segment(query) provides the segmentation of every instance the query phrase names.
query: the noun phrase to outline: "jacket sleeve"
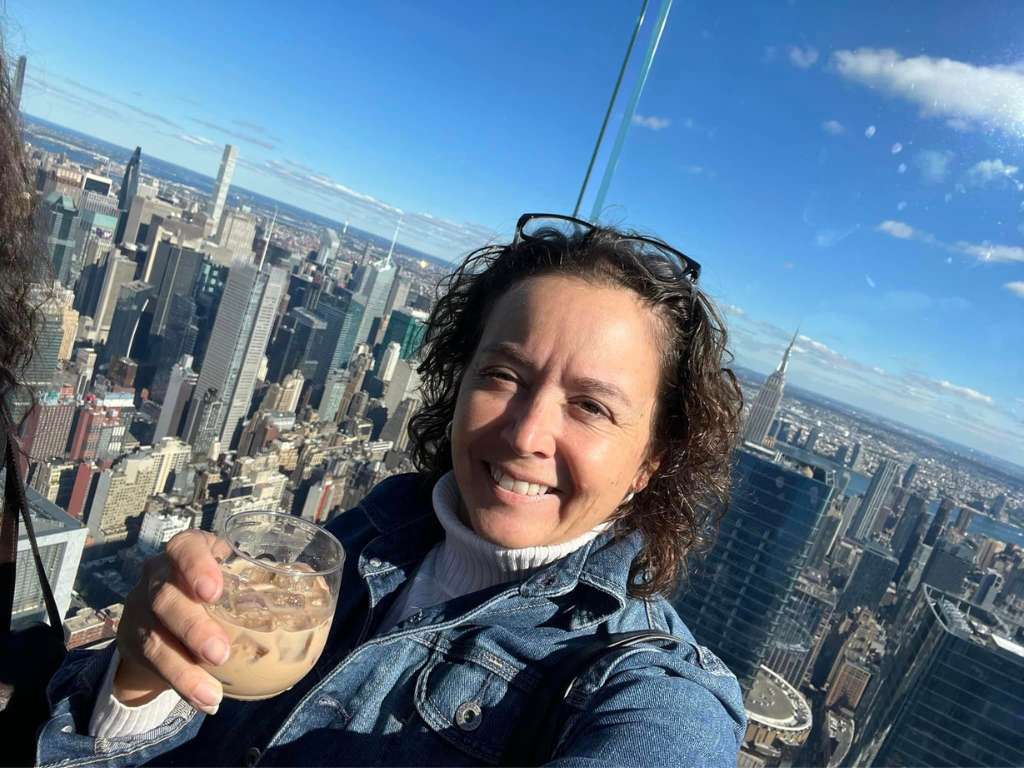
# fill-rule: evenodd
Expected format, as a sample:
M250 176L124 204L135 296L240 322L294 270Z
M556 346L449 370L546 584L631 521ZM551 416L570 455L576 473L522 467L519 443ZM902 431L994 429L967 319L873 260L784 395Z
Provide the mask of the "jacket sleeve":
M735 768L746 725L746 716L738 683L730 671L715 658L708 669L701 665L710 657L705 648L687 662L677 656L649 650L635 650L609 667L580 681L568 700L569 714L549 766L671 766Z
M93 738L88 735L90 719L113 656L115 646L113 642L104 649L72 651L49 683L47 692L51 715L38 734L36 763L40 766L59 765L63 768L87 764L91 768L118 768L142 764L192 739L205 717L184 701L180 701L159 725L142 734L110 738Z

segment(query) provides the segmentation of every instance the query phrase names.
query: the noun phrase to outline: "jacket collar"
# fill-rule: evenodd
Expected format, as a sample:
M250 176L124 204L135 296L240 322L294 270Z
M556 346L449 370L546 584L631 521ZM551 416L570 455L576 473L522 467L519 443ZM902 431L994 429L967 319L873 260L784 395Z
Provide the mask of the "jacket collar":
M571 593L581 584L586 587L581 594L592 593L597 600L592 610L577 609L578 621L590 616L596 621L624 608L628 599L627 592L630 568L642 545L640 533L617 534L613 526L579 549L528 577L520 587L520 594L526 597L554 597ZM444 534L432 507L430 485L423 474L409 473L387 478L378 484L359 504L375 529L383 535L374 541L373 554L394 563L423 557Z

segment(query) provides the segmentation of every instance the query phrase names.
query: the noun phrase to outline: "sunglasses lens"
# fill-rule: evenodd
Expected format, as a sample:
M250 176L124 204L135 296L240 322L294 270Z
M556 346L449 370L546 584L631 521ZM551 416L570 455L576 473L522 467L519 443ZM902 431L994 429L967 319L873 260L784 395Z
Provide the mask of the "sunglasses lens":
M532 217L524 223L521 230L523 236L529 238L542 238L556 233L568 238L584 234L590 228L581 223L558 217Z

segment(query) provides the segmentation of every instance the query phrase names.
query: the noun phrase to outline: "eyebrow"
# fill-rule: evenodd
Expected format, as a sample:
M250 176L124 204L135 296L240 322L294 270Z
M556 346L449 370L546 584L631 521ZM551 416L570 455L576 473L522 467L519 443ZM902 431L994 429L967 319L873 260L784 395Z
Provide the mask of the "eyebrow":
M601 395L617 400L627 406L632 406L631 400L621 388L610 382L591 377L582 377L573 380L574 387L590 394ZM519 366L532 371L536 370L536 366L524 355L517 345L511 342L500 342L487 346L481 352L486 356L502 357Z

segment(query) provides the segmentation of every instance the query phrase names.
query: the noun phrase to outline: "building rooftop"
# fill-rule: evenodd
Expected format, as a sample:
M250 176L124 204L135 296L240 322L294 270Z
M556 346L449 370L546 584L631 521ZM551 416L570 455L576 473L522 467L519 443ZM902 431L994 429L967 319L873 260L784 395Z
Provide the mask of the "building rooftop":
M34 531L37 537L68 531L73 531L83 528L82 524L62 509L41 495L31 487L26 486L25 490L31 519ZM0 469L0 493L4 491L6 480L6 469ZM19 529L19 540L27 538L27 532L23 524Z
M781 732L802 732L810 730L812 722L811 710L805 699L794 687L778 674L762 665L756 674L753 685L745 698L745 706L749 718L756 723Z
M964 599L954 597L932 587L925 585L926 597L939 620L950 633L981 646L990 648L994 652L1016 658L1017 662L1024 661L1024 647L1010 639L1008 627L994 613Z

